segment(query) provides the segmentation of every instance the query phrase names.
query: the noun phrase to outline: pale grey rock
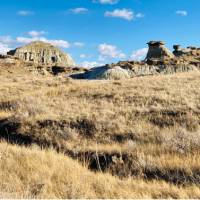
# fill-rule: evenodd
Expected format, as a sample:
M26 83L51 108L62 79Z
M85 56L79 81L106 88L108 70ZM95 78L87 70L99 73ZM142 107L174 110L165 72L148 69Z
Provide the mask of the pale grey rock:
M26 62L32 62L39 65L46 66L63 66L68 67L75 66L75 64L73 60L69 55L64 53L59 49L48 43L37 41L38 42L33 42L29 44L24 46L8 52L8 55L11 55L16 57Z
M116 66L112 68L110 68L107 66L104 66L100 67L93 68L88 72L86 72L83 76L83 78L90 79L96 79L103 80L101 79L110 80L118 80L127 79L131 78L131 74L132 72L128 70L124 69L119 66Z

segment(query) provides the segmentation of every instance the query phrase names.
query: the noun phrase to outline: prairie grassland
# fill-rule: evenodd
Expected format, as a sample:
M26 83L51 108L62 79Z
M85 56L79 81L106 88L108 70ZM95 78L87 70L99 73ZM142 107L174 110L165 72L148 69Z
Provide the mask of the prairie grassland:
M82 166L75 161L62 154L57 154L53 149L41 150L34 146L29 148L19 147L2 142L1 141L0 150L1 155L0 170L0 189L1 191L0 196L10 198L198 198L200 195L200 190L198 186L194 185L184 187L180 186L176 186L165 182L156 180L148 181L141 179L130 178L123 180L121 180L108 174L90 172L86 167Z
M1 139L7 141L0 144L0 151L2 155L0 161L1 170L0 189L4 195L15 195L24 197L79 198L83 197L98 198L146 198L200 198L200 107L200 72L195 72L170 75L142 77L120 81L96 81L74 80L61 76L36 76L28 74L0 76L0 125ZM35 149L36 145L40 148Z

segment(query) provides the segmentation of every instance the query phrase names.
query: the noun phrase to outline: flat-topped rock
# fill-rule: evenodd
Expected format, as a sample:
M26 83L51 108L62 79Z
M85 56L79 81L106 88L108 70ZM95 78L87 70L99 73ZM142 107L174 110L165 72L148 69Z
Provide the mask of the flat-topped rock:
M157 46L164 45L166 44L162 41L149 41L147 44L150 46L154 45Z
M172 52L165 47L165 43L162 41L151 41L147 43L149 47L149 49L147 55L146 60L150 60L154 59L158 60L162 60L170 58L170 59L175 57L174 56Z
M42 42L40 41L36 41L22 47L10 51L6 54L14 56L26 62L32 62L39 65L46 66L63 66L67 67L74 66L75 64L72 58L67 54L66 54L63 52L58 48L49 43Z

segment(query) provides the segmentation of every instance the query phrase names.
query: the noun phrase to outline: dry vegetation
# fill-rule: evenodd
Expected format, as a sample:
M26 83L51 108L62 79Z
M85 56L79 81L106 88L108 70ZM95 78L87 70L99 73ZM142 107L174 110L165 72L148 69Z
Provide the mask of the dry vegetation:
M200 198L200 87L200 72L193 72L173 75L141 77L123 81L88 81L74 80L60 76L55 77L49 76L35 76L28 74L6 74L0 75L0 137L2 141L0 145L0 196L6 197L77 198L85 197L98 198Z

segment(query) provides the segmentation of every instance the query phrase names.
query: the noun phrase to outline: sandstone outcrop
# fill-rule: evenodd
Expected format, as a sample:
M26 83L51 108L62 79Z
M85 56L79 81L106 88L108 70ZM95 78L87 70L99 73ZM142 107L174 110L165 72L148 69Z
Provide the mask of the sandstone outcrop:
M179 45L174 45L174 51L173 53L165 47L164 42L160 41L151 41L147 43L149 47L149 49L146 57L144 61L121 61L117 63L108 64L101 67L93 68L84 74L80 74L73 77L77 78L94 79L114 79L115 75L124 78L128 78L133 77L150 75L167 74L171 74L180 72L199 71L200 69L200 48L192 47L188 47L184 49Z
M3 74L6 76L9 74L10 75L17 75L21 74L25 75L26 74L43 75L57 75L61 73L67 74L78 73L87 71L87 69L83 68L76 67L72 67L52 66L44 66L36 64L33 62L26 62L16 57L8 55L1 55L0 53L0 75Z
M43 42L39 41L36 41L22 47L18 48L14 50L9 51L7 54L18 58L26 62L32 62L38 65L45 66L57 66L70 67L75 65L74 61L72 59L69 55L64 53L59 49L48 43Z
M200 48L194 47L181 48L181 45L175 45L173 46L174 48L173 54L177 57L181 57L190 58L188 57L195 59L200 60Z
M174 58L174 55L165 47L165 43L161 41L151 41L147 43L149 47L148 54L147 52L146 60L162 60Z

